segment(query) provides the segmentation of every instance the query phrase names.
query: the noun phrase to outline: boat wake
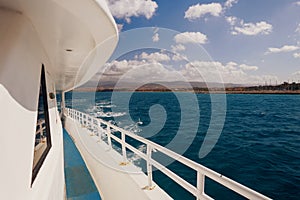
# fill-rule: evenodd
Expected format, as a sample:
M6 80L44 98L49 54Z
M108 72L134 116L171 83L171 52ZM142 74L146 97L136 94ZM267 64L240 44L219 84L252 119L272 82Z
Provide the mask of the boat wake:
M92 107L87 109L86 112L95 117L99 118L103 118L120 117L126 115L126 112L120 112L104 111L108 108L116 107L116 106L111 104L108 102L102 102L100 103L96 103L96 105Z
M104 102L100 102L96 103L96 106L100 108L110 108L115 107L117 106L110 103L112 102L105 101Z
M124 112L120 112L116 113L112 112L107 112L99 111L95 113L92 114L96 117L99 118L99 117L102 118L107 118L116 117L120 117L126 115L126 113Z

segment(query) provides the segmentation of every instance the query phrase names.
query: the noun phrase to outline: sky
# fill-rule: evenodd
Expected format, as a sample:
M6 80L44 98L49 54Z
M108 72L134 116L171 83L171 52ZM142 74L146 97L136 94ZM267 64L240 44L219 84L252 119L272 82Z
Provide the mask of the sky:
M196 77L200 74L206 81L230 83L249 84L278 84L284 81L294 82L300 82L300 1L293 0L174 0L106 0L120 31L120 45L131 45L122 41L124 39L144 45L143 41L147 41L147 47L153 45L152 49L146 48L127 53L114 60L110 60L106 65L106 74L115 75L131 72L126 76L132 78L143 71L152 80L160 79L173 81L178 79L178 74L190 81L203 80ZM144 34L138 33L131 39L126 38L126 32L144 27L157 27L151 29ZM220 77L216 78L216 74L210 72L217 70ZM142 69L135 66L144 65L149 64ZM157 48L166 45L168 43L169 48ZM194 73L196 68L200 73ZM131 73L133 68L136 73ZM209 56L200 56L206 54Z

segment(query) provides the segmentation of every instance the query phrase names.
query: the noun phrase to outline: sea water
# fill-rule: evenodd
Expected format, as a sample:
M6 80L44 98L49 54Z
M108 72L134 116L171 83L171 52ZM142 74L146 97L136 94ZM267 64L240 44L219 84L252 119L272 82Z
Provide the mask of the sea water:
M212 113L212 96L208 94L191 94L196 96L198 108L189 103L191 93L153 92L136 92L132 94L127 92L120 92L117 96L121 99L130 97L128 101L112 102L112 92L90 93L86 92L67 93L66 100L67 106L106 120L155 142L163 146L167 146L175 138L184 120L186 132L186 140L178 142L191 141L183 155L187 157L267 196L276 199L300 199L300 95L268 95L230 94L226 95L226 116L224 126L215 146L204 158L199 158L199 151L210 124ZM194 197L158 170L154 170L153 177L155 182L175 199L196 199ZM205 192L216 199L244 199L206 177L205 184ZM174 162L167 167L181 176L192 184L196 184L196 173L178 162ZM162 128L151 134L144 134L142 129L155 121L159 122L163 121ZM161 105L165 112L149 114L149 109L156 105ZM194 118L198 119L199 124L195 136L191 137L188 128L196 125ZM191 113L184 116L181 112L182 107ZM138 165L139 158L130 158ZM195 111L199 112L199 120L197 116ZM183 120L182 115L189 119ZM146 148L140 145L141 150Z

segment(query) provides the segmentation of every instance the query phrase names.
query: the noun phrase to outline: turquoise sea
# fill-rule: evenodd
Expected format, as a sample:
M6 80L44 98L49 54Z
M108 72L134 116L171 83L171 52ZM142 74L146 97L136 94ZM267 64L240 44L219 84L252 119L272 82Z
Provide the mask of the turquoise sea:
M200 117L196 135L191 142L183 155L226 176L274 199L285 199L298 200L300 196L300 95L260 95L230 94L225 97L227 102L225 124L217 143L209 154L203 158L199 158L199 151L209 126L212 112L210 94L195 94L198 102ZM146 134L147 138L164 146L168 145L177 134L183 121L187 136L186 141L190 141L189 128L195 125L194 118L198 112L194 105L189 103L191 93L153 92L136 92L131 95L127 105L123 101L117 102L111 100L112 92L84 93L67 93L66 100L68 106L85 112L112 122L124 128L143 136L143 128L159 119L164 120L163 127L153 134ZM154 179L158 185L169 193L175 199L186 200L195 198L170 179L156 169L154 173ZM244 199L234 193L206 178L205 192L216 199ZM168 168L179 174L191 183L195 183L195 173L177 162L173 162ZM154 105L159 105L166 110L161 115L149 115L149 108ZM117 98L124 99L128 98L129 93L119 92ZM181 114L182 105L189 114ZM182 120L183 115L188 120ZM178 101L178 96L182 97Z

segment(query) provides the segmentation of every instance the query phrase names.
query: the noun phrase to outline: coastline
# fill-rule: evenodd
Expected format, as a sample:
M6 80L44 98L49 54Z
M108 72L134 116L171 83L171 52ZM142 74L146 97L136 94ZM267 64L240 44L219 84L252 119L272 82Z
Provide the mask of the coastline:
M300 94L300 90L290 90L286 91L276 90L252 90L250 91L226 91L226 94L270 94L287 95L298 95Z
M88 86L84 86L80 88L75 89L74 91L83 92L134 92L132 91L139 92L190 92L202 94L225 94L223 93L230 94L288 94L295 95L300 94L300 83L293 82L291 83L285 82L281 84L277 85L243 86L236 84L236 85L228 83L227 84L211 83L211 87L209 89L206 83L198 82L188 82L192 86L189 88L186 87L183 82L178 82L154 83L148 83L136 88L130 83L125 84L120 87L116 87L116 82L104 82L104 83L95 87Z
M165 90L157 89L147 89L142 90L140 89L134 91L138 92L193 92L197 94L225 94L223 93L230 94L268 94L289 95L300 95L300 90L232 90L231 88L224 90L226 91L222 90L215 89L208 91L207 89L199 90L195 90L175 89L172 90L168 89L163 89ZM129 89L112 89L114 88L106 89L85 88L78 88L72 91L79 92L132 92L135 90Z

